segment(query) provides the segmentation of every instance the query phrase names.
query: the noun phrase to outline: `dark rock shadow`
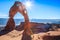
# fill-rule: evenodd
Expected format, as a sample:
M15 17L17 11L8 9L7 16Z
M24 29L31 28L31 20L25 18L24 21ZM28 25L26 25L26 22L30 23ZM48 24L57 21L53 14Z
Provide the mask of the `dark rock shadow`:
M45 36L44 35L43 40L60 40L60 36Z
M20 31L24 30L24 23L21 22L21 24L17 26L16 26L15 30Z
M2 36L14 30L3 30L1 31L0 32L0 36Z

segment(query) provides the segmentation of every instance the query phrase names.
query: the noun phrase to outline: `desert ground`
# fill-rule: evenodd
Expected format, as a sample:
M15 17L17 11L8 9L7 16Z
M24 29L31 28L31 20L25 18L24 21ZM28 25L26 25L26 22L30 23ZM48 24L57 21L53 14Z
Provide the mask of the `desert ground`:
M4 35L0 36L0 40L22 40L23 32L25 30L20 31L14 30ZM31 36L31 40L44 40L43 37L46 36L60 36L60 29L57 30L59 31L52 31L40 33L36 34L32 34ZM47 40L49 40L48 38ZM59 38L58 40L60 40ZM52 40L52 39L51 38L51 40Z

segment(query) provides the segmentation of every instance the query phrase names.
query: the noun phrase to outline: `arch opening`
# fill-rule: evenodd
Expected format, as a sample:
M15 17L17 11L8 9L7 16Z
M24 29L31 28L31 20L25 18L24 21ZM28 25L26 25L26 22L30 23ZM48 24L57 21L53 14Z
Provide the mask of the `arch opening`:
M17 12L18 13L14 16L15 26L17 26L21 24L21 22L24 22L24 18L21 13Z

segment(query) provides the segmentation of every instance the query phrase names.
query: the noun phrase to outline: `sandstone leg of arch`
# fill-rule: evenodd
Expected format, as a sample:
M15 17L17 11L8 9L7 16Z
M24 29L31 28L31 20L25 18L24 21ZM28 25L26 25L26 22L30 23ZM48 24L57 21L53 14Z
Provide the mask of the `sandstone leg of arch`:
M13 18L9 18L9 19L5 28L5 30L13 30L15 27L15 23Z
M24 27L24 32L25 30L27 34L30 35L32 34L31 27L31 23L30 25L29 19L27 14L24 15L25 22ZM25 17L25 15L26 15L26 16Z

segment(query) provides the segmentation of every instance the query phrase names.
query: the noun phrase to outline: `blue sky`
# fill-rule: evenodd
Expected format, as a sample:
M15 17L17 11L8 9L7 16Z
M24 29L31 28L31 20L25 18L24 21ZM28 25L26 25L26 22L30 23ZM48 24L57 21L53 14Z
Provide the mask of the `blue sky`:
M30 0L30 2L32 2L32 4L31 4L32 6L31 9L29 9L27 7L28 15L29 15L29 19L60 19L60 0ZM16 0L0 0L0 18L8 18L9 15L9 10L10 8L13 5ZM20 19L24 17L21 14L17 13L14 18L18 18ZM18 0L21 1L23 3L25 0ZM27 0L26 0L27 1Z

